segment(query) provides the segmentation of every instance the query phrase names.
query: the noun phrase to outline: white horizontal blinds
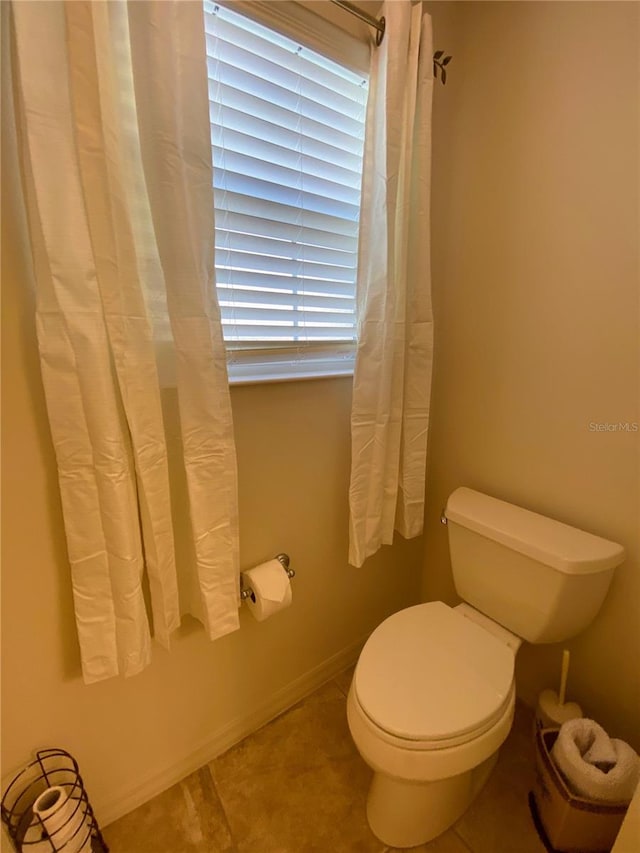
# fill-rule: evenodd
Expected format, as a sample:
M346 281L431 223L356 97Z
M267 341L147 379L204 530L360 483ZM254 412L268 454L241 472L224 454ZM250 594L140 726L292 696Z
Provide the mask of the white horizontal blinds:
M328 363L331 350L342 360L339 343L352 345L355 340L355 287L363 143L368 80L277 33L229 9L205 1L205 14L216 217L216 278L225 339L230 349L255 348L256 362L263 363L268 348L282 351L314 353L313 357Z

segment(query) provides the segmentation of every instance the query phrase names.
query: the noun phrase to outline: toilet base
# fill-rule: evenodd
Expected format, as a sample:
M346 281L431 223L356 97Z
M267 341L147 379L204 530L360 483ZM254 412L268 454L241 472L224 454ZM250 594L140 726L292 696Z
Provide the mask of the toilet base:
M485 784L497 760L498 751L476 767L463 773L436 781L418 782L398 779L379 772L374 774L367 800L367 818L373 833L386 845L398 848L412 847L428 842L448 829L462 816Z

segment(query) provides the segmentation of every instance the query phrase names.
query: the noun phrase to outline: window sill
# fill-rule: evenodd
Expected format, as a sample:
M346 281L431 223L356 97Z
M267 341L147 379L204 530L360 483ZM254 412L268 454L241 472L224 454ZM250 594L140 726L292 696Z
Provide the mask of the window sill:
M288 372L278 371L256 374L249 371L239 372L232 370L235 365L229 365L229 386L236 386L281 383L336 378L353 377L354 369L352 365L342 370L311 370L303 372L297 370Z
M319 344L300 347L296 345L266 347L262 344L237 349L232 345L227 347L227 366L230 385L284 382L313 379L320 379L336 376L353 376L356 347L354 342L325 342Z
M247 385L349 377L353 377L355 362L355 344L339 344L334 347L306 351L258 348L242 350L227 349L227 362L228 380L230 386ZM177 384L175 354L172 343L168 340L156 341L156 353L159 383L162 388L175 388Z

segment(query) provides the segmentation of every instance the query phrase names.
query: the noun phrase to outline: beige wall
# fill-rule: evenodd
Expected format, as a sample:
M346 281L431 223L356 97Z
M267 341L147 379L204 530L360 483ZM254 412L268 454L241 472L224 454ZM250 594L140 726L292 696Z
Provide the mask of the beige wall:
M243 612L241 630L212 644L193 620L178 632L170 655L156 646L152 666L130 680L114 679L87 687L81 681L69 577L53 453L49 437L36 348L28 256L11 144L3 144L2 369L2 778L28 760L36 747L58 745L69 749L79 761L100 820L110 820L204 762L211 752L233 741L355 659L360 642L388 614L419 599L421 540L386 548L361 570L347 565L347 496L349 456L350 379L341 379L233 388L232 395L239 468L242 567L247 567L285 550L297 571L292 608L261 625ZM175 393L167 392L164 399L174 482L173 494L181 557L186 560L184 490L175 456L178 449ZM3 117L3 143L12 142L6 111Z
M447 90L454 114L434 165L434 291L436 347L425 539L424 598L455 599L439 512L451 490L464 483L622 543L628 551L601 612L589 630L566 645L573 651L568 693L612 733L640 747L640 594L638 473L640 433L589 431L589 423L639 422L638 127L638 3L504 3L457 3L458 30ZM560 647L524 647L518 655L518 692L532 704L543 687L557 687Z

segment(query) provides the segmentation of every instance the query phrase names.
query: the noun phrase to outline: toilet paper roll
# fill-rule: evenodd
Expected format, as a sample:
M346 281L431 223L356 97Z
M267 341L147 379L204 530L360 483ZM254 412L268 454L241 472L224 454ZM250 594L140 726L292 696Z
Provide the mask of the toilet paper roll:
M78 830L78 835L71 838L66 842L61 841L55 832L50 838L43 829L39 821L37 825L33 824L27 829L20 847L21 853L53 853L54 849L63 853L92 853L91 839L88 825L83 826ZM52 843L57 846L52 848Z
M51 843L43 832L42 826L38 821L38 825L32 824L27 830L19 849L23 853L52 853L52 848Z
M54 786L47 789L41 794L37 798L33 806L33 812L40 820L49 834L57 832L71 817L72 811L68 802L69 796L67 790L61 786Z
M69 792L62 786L52 786L39 795L33 806L34 816L40 821L46 832L53 842L57 850L64 850L64 853L85 853L91 850L90 825L85 802L74 796L69 796Z
M263 621L272 615L290 606L292 599L291 583L286 571L278 560L274 559L257 566L242 573L244 588L249 587L254 594L246 600L250 611L256 620Z

